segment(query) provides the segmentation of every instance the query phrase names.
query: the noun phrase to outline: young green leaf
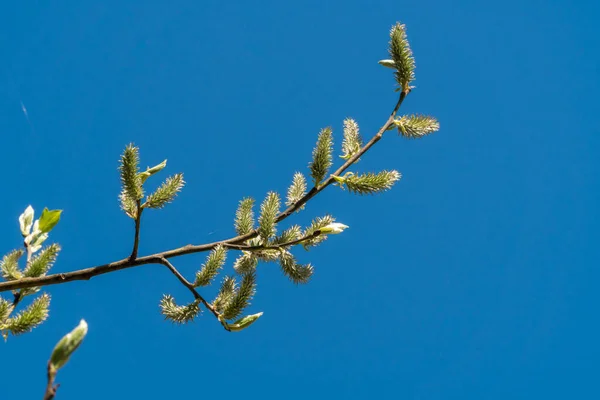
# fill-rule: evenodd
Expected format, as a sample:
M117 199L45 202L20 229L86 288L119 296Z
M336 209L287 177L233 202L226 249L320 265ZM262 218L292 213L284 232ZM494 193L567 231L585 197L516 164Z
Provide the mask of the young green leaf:
M39 220L39 229L42 233L46 233L50 232L53 228L59 222L62 210L49 210L45 207Z
M17 249L19 250L14 250L8 254L4 256L0 263L0 269L2 273L3 278L8 281L20 279L23 275L19 268L18 263L19 258L25 253L22 249Z
M25 277L37 277L44 276L52 266L56 260L58 254L61 249L58 244L52 244L44 249L36 256L32 258L25 269L23 273Z
M389 59L386 59L378 61L379 64L385 67L390 68L395 70L396 69L396 65L394 61Z
M23 311L14 317L7 319L4 325L0 326L0 330L7 330L14 335L18 335L23 333L27 333L40 324L47 318L50 301L50 296L47 294L43 294L37 298Z
M39 220L35 220L33 227L33 232L26 237L24 241L25 244L29 253L32 254L38 251L41 247L43 243L48 237L48 232L42 232L39 227Z
M119 169L122 188L125 196L134 203L143 198L142 180L138 170L139 168L139 149L132 144L129 144L121 157Z
M206 286L210 284L212 280L218 273L222 268L225 262L227 250L221 245L217 245L210 253L205 264L203 264L201 270L197 272L195 281L193 286Z
M276 234L276 219L278 212L279 214L280 202L279 195L274 192L269 192L261 205L261 213L259 219L259 226L258 231L261 238L266 242L270 238Z
M60 340L55 347L51 355L50 363L55 370L57 370L65 365L74 351L79 347L86 335L88 330L88 326L85 320L82 319L78 326Z
M240 331L248 327L261 317L264 313L262 312L256 314L245 316L239 319L232 323L227 325L230 331L237 332L235 331Z
M175 299L170 295L163 295L160 304L161 312L166 318L174 323L183 324L190 322L200 313L199 300L197 300L185 306L179 306L175 303Z
M255 273L249 273L243 276L242 281L239 287L224 309L222 315L224 319L228 320L237 318L250 303L251 300L255 293Z
M235 224L235 228L238 235L244 235L250 233L254 228L254 212L253 214L254 199L249 197L241 200L236 211Z
M33 223L34 215L34 211L31 205L29 205L24 212L20 215L19 219L20 229L23 237L29 236Z
M326 235L335 234L339 234L341 233L346 229L350 227L346 225L341 223L334 222L334 223L329 224L319 229L319 233Z
M350 158L360 151L362 147L362 139L360 135L358 125L354 119L348 118L344 120L344 127L343 132L344 136L342 144L342 154L341 158L346 159Z
M167 160L165 159L164 161L157 165L153 167L149 167L143 172L139 173L139 174L142 184L151 176L155 174L165 168L167 164Z
M411 49L406 35L405 26L397 22L391 29L390 34L389 53L395 65L396 70L395 75L397 83L401 86L402 90L407 94L410 90L410 84L415 78L414 71L415 67L415 63Z
M434 117L423 115L407 115L393 121L397 127L400 134L409 139L418 138L422 137L434 132L438 131L440 126L438 121Z
M165 182L153 193L148 196L145 202L142 206L144 208L151 208L158 209L162 208L167 204L173 201L174 199L184 186L183 174L179 173L167 178Z
M320 131L317 142L312 154L312 161L309 166L315 187L316 185L317 187L324 178L332 165L332 160L333 140L331 128L327 127Z
M330 215L327 215L323 217L319 217L312 221L311 226L307 227L302 236L309 236L313 235L317 231L326 226L332 223L336 220ZM306 251L311 247L313 247L321 243L327 239L327 235L320 235L304 240L302 244Z
M292 185L288 189L287 194L286 205L290 206L300 200L306 193L307 188L307 184L306 179L302 173L296 172L293 177ZM304 208L304 205L298 209L298 211Z

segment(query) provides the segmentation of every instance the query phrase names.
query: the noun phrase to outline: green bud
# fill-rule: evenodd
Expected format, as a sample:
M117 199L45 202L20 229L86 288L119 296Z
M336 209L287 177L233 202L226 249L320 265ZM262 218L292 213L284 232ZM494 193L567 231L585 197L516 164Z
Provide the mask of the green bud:
M336 175L331 175L331 176L340 186L344 184L346 180L345 177L341 177Z
M263 315L263 312L262 312L255 314L246 316L239 319L233 323L232 324L228 324L228 327L230 331L240 331L246 328L256 321L259 318Z
M167 162L166 158L164 161L151 168L149 166L146 171L139 173L140 178L142 182L143 183L144 183L146 179L165 168L167 163Z
M57 370L66 364L72 354L80 345L87 333L88 327L86 321L82 319L77 327L60 340L55 347L52 353L50 361L53 368Z
M44 233L50 232L53 228L59 221L62 210L49 210L45 207L39 220L39 230Z
M34 212L33 208L29 205L24 212L20 215L19 220L20 228L21 232L24 237L28 236L31 230L33 224Z
M385 59L386 60L382 60L378 61L379 64L385 67L396 69L396 64L393 60Z
M36 220L33 225L33 231L26 237L24 241L27 247L28 247L28 251L32 254L36 252L41 248L44 241L48 238L48 234L41 231L39 227L41 221Z
M320 233L323 234L337 234L342 233L346 228L347 230L348 226L344 224L340 223L330 223L324 227L319 229Z

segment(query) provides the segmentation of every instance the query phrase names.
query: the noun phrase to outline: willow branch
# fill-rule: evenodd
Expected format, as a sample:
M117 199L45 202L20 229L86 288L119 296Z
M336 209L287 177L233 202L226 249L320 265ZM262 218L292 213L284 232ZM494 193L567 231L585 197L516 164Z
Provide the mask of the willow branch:
M135 227L134 242L132 252L130 256L130 260L134 260L136 259L138 254L139 240L140 233L141 217L143 209L140 204L140 200L137 200L136 204L137 208L137 210L135 222Z
M408 92L403 91L400 95L399 99L396 105L385 124L384 124L368 143L363 146L358 152L351 157L341 166L331 175L339 176L358 160L361 157L376 143L381 139L383 135L393 123L395 117ZM295 203L291 205L276 218L276 222L279 222L283 220L300 208L311 199L331 184L335 182L335 179L330 175L322 184L315 186L305 195Z
M0 283L0 293L11 290L26 288L47 286L82 280L88 280L96 276L148 264L156 263L158 259L167 259L194 253L209 251L220 245L231 248L246 249L242 248L245 241L258 236L258 230L246 234L215 242L198 245L187 245L174 249L137 258L130 257L114 262L80 270L34 278L26 278ZM400 95L398 101L388 119L371 140L332 174L339 176L361 157L376 143L382 138L384 132L388 130L393 123L396 114L408 93L403 91ZM328 186L335 182L331 176L319 185L315 186L300 199L277 216L276 222L281 222L291 215ZM139 230L136 234L137 241L139 241Z
M157 257L154 262L161 264L167 267L188 290L192 293L195 299L200 301L219 321L228 332L230 330L218 311L200 295L193 285L165 258Z
M321 230L316 230L310 234L294 240L278 244L253 246L233 244L224 243L223 246L230 249L245 251L253 251L272 250L276 250L288 247L299 244L307 240L309 240L321 235Z
M52 400L55 398L56 392L59 386L59 385L54 383L56 375L56 369L52 365L49 360L47 368L47 384L45 392L43 399L46 400Z

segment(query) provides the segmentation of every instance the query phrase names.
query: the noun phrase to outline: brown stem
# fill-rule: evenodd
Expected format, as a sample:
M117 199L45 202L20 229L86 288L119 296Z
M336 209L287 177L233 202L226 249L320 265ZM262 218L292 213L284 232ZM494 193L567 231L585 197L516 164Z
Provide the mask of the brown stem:
M137 258L137 245L139 241L139 224L141 209L136 222L136 233L134 245L134 251L130 257L114 262L80 270L34 278L26 278L0 283L0 293L11 290L34 287L39 287L60 284L80 280L88 280L99 275L148 264L155 263L157 259L167 259L184 255L209 251L220 245L232 248L240 248L245 241L258 236L258 231L254 230L250 233L211 243L199 245L188 245L178 248ZM362 156L376 143L380 140L383 134L393 123L396 113L407 95L408 91L400 93L399 99L385 124L381 127L374 137L331 175L340 175ZM314 187L300 199L278 215L275 221L280 222L288 217L319 193L334 182L331 176L318 186Z
M13 304L13 309L17 307L22 298L22 291L20 290L21 291L16 291L12 294L14 294Z
M46 400L50 400L54 399L57 390L59 386L58 384L54 384L56 373L56 369L52 365L49 360L47 368L47 380L48 380L45 392L43 399Z
M230 249L248 251L272 250L276 250L295 245L311 239L321 235L321 230L317 230L310 234L294 240L287 242L265 246L263 245L253 246L233 244L225 243L223 246Z
M137 215L135 221L135 232L133 248L132 252L130 256L130 260L133 261L137 258L138 253L139 239L140 233L141 217L143 209L141 206L141 204L140 200L137 200L136 205L137 203Z
M226 330L231 331L227 325L221 317L219 312L209 303L201 296L195 288L168 260L164 258L159 257L153 262L161 264L167 267L187 289L193 294L194 298L200 301L221 323Z
M387 131L393 122L396 114L401 105L408 93L403 91L400 95L396 105L385 124L379 130L376 135L355 154L351 157L340 167L331 175L339 176L361 157L376 143L382 138L384 132ZM314 187L304 196L281 213L279 215L276 220L278 223L286 218L301 207L311 199L335 181L335 179L331 176L319 185Z

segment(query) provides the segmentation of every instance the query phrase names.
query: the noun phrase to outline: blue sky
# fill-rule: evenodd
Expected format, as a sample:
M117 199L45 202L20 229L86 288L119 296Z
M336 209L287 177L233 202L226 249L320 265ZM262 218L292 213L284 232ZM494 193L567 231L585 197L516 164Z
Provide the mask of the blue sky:
M369 138L385 120L396 100L392 71L376 65L386 54L389 27L396 21L406 22L417 65L415 87L400 113L428 113L440 119L441 131L420 141L407 141L390 131L358 164L355 171L399 170L404 176L391 192L375 197L358 197L331 187L289 222L305 224L313 217L330 212L351 228L310 253L295 251L303 262L313 262L317 270L310 285L294 287L274 265L260 265L257 294L250 311L266 313L250 330L228 335L208 313L189 326L172 326L158 313L158 302L164 292L186 301L189 295L163 267L148 266L47 289L53 296L50 319L35 331L0 346L3 363L0 399L40 398L45 384L45 365L54 343L83 317L91 326L84 344L59 375L59 399L222 397L284 398L520 399L597 398L600 349L598 307L599 127L597 118L600 56L599 5L590 1L419 1L318 1L299 2L116 2L33 2L5 4L0 23L0 126L5 188L0 215L0 241L3 254L21 244L16 219L27 205L64 209L63 219L50 238L64 246L54 272L78 269L124 258L130 250L133 224L118 209L118 156L129 141L140 146L143 166L169 159L167 173L184 172L188 184L174 205L143 215L141 254L231 237L237 201L248 194L261 200L268 190L285 191L295 170L305 171L317 133L323 127L332 125L339 151L343 118L354 117ZM204 260L204 254L176 258L175 265L190 278Z

